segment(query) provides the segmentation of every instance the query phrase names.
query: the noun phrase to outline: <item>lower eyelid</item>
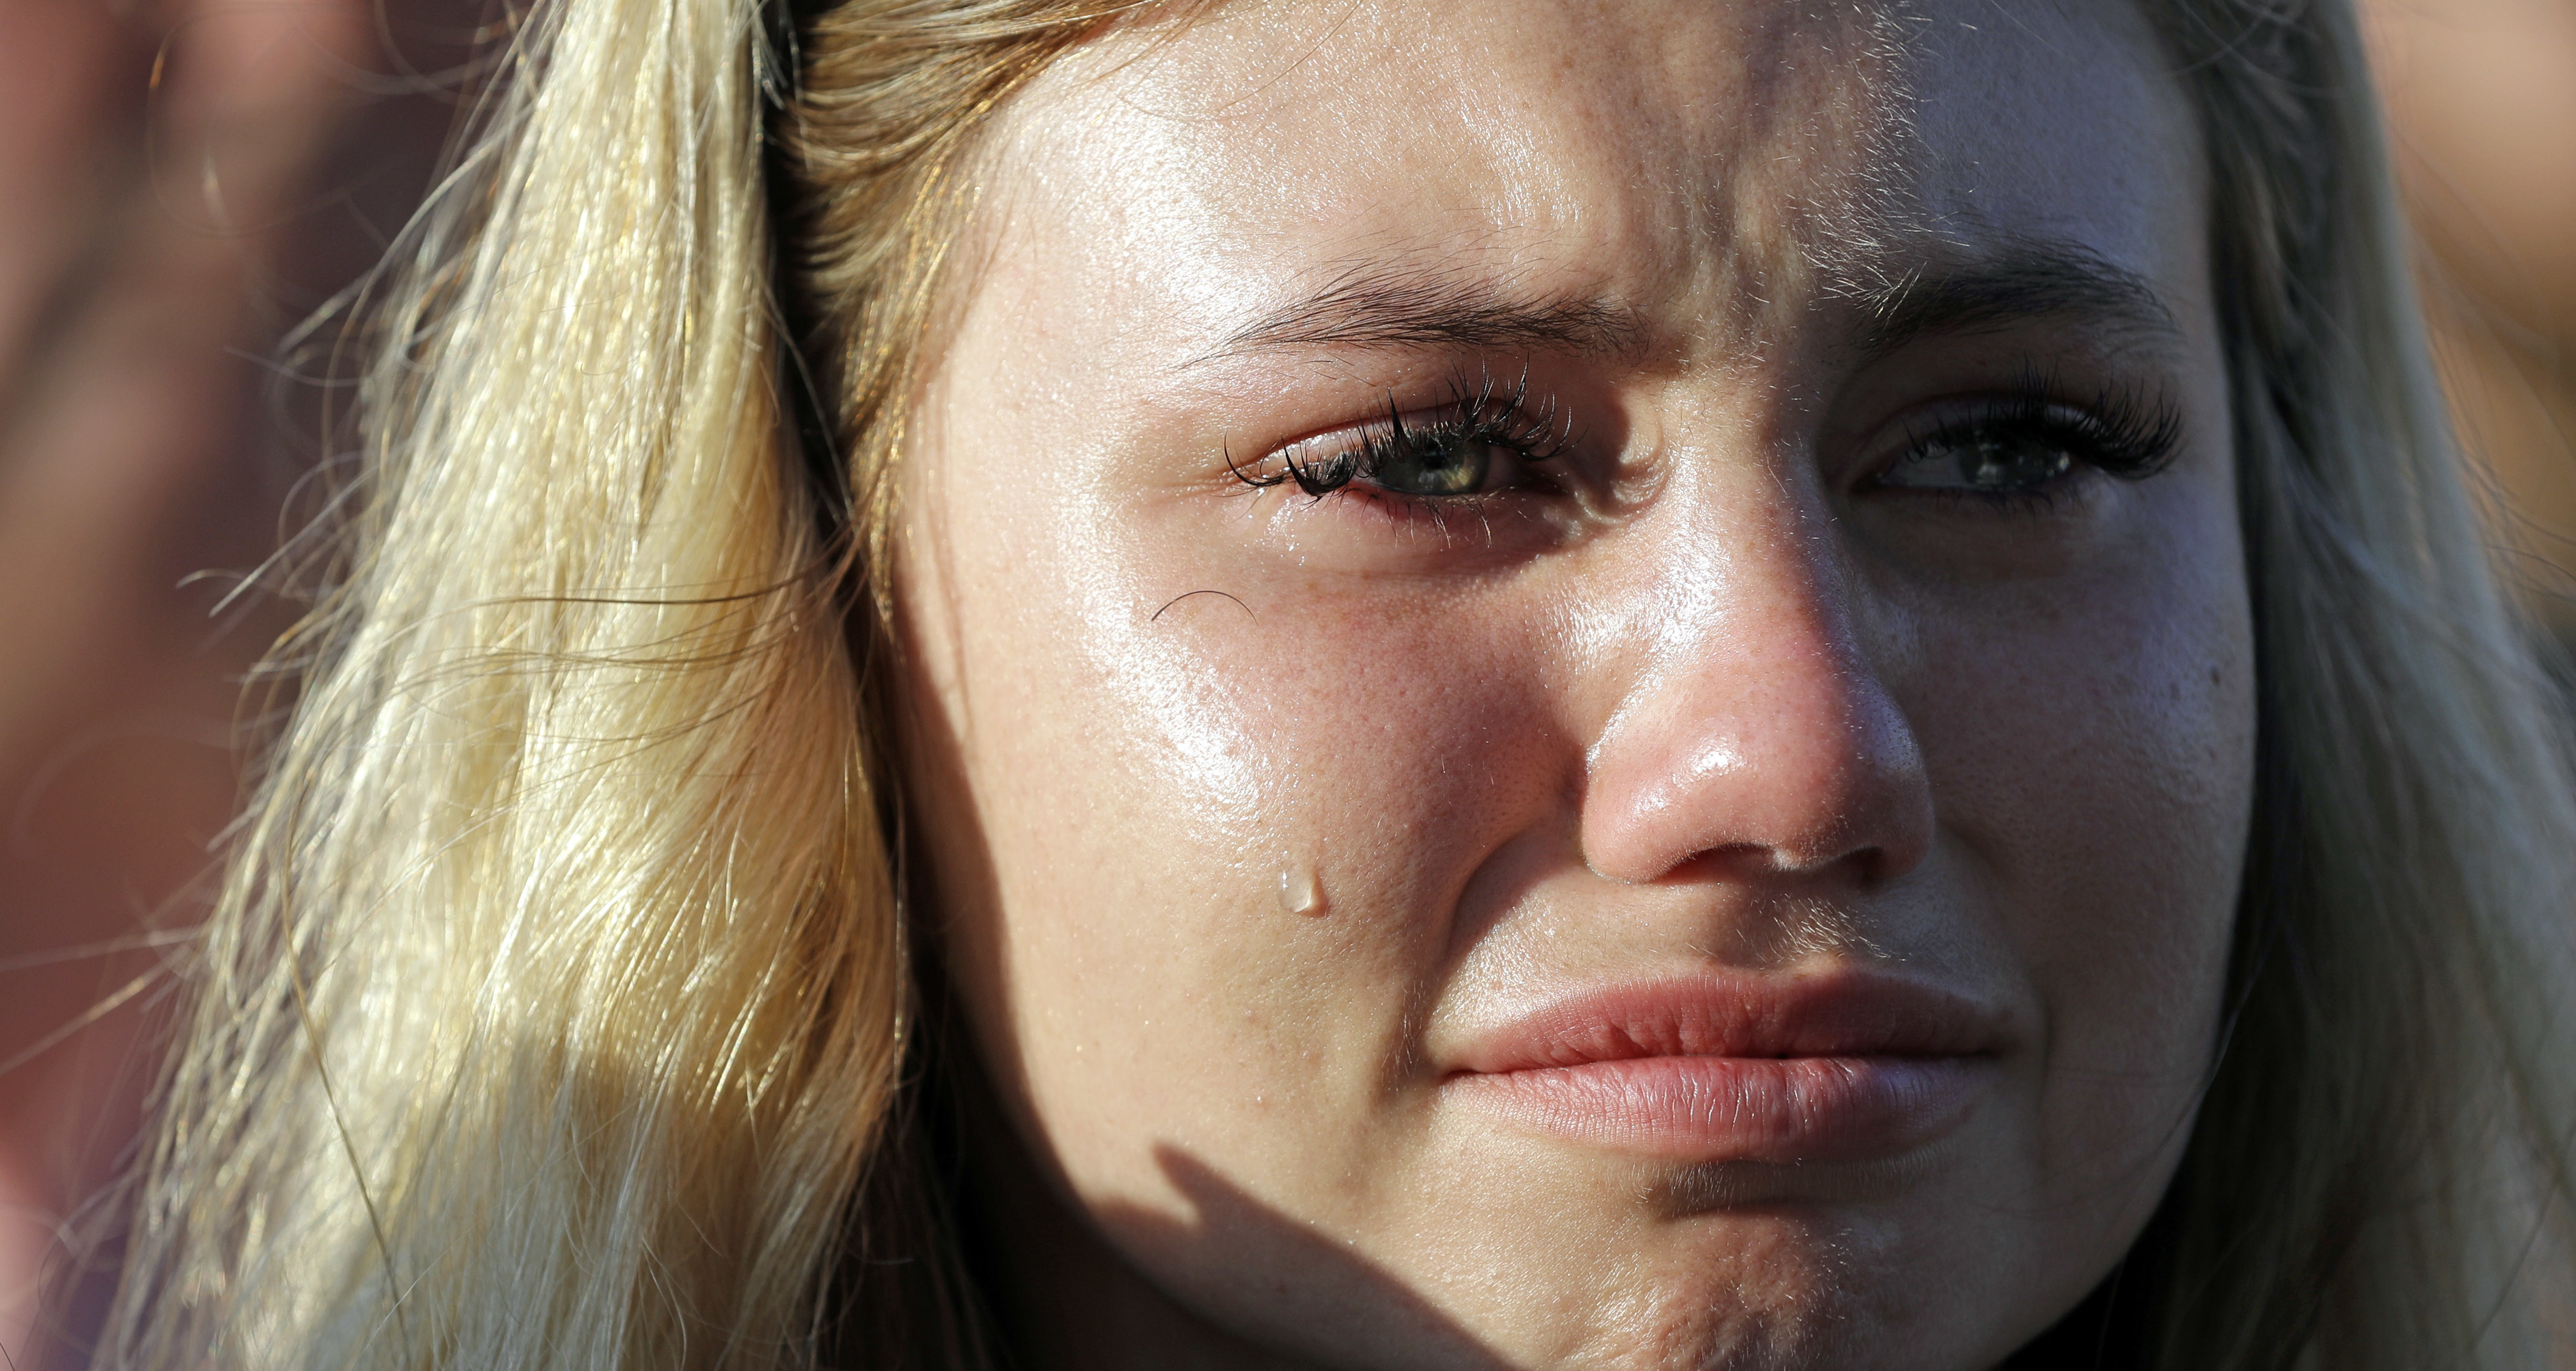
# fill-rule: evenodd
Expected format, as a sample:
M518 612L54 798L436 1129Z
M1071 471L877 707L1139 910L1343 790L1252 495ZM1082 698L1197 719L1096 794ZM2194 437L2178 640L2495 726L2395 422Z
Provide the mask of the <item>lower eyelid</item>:
M1359 476L1346 485L1322 495L1294 500L1300 516L1341 517L1411 528L1436 527L1452 533L1472 531L1481 537L1510 527L1533 528L1558 522L1549 512L1554 506L1552 494L1514 487L1448 496L1427 495L1381 487Z
M2071 503L2088 503L2096 494L2096 487L2115 479L2101 470L2080 463L2064 475L2034 487L2017 490L1997 490L1958 486L1911 487L1872 484L1864 490L1877 498L1917 503L1932 503L1966 517L1997 517L2047 515Z

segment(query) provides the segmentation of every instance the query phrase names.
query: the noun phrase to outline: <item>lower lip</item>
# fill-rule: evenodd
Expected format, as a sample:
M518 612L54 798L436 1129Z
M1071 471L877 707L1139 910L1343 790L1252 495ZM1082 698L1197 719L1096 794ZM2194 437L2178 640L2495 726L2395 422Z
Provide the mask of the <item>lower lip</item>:
M1460 1096L1523 1126L1597 1145L1687 1162L1853 1162L1893 1158L1930 1143L1958 1127L1976 1107L1994 1063L1983 1057L1818 1056L1783 1058L1657 1056L1452 1077L1448 1087Z

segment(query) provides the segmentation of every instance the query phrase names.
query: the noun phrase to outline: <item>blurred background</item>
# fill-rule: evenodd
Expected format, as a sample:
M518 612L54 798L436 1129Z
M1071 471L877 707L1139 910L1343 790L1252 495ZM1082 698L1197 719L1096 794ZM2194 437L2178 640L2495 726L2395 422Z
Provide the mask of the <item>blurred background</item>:
M2494 541L2508 556L2541 627L2561 649L2576 645L2576 351L2576 0L2362 0L2390 121L2398 171L2419 246L2419 280L2464 447L2483 469Z
M63 1260L84 1204L125 1165L151 1067L150 1029L172 989L159 957L204 912L213 847L238 803L247 672L297 609L277 595L227 596L277 548L298 496L335 452L322 438L347 392L324 385L337 318L298 343L293 332L366 273L419 199L453 115L480 0L475 0L0 0L0 1350L12 1371L80 1365L72 1330L94 1322L108 1281Z
M262 697L243 691L251 666L298 610L289 596L232 593L312 508L316 474L342 455L331 350L347 311L333 305L378 258L421 194L460 98L482 0L0 0L0 1350L9 1368L72 1367L107 1280L63 1257L85 1207L130 1159L156 1016L172 990L159 958L204 912L215 846L234 812ZM2447 382L2489 506L2490 526L2545 639L2576 642L2576 0L2365 0Z

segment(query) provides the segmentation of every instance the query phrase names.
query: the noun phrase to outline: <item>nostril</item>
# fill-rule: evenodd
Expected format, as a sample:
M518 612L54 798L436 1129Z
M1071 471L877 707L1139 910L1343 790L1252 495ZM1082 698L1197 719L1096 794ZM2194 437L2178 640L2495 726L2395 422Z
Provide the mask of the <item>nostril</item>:
M1789 878L1805 883L1834 878L1857 889L1871 889L1885 883L1896 871L1887 849L1874 844L1845 850L1824 846L1804 850L1753 844L1729 844L1695 853L1668 869L1657 881L1738 881Z

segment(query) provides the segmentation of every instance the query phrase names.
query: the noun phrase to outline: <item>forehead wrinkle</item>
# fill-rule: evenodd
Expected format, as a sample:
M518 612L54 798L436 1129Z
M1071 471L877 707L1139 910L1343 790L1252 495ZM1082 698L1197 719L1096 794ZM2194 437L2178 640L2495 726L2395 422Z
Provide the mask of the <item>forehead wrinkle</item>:
M1909 161L1915 147L1904 22L1911 0L1843 0L1741 9L1731 42L1634 46L1640 60L1663 69L1640 81L1609 81L1569 108L1588 125L1612 133L1630 193L1584 196L1552 183L1564 131L1512 118L1500 91L1453 95L1467 141L1456 149L1488 169L1480 194L1447 207L1448 222L1363 227L1359 246L1292 269L1266 292L1232 271L1230 288L1187 293L1236 317L1202 316L1211 342L1176 364L1177 370L1245 351L1312 341L1405 346L1538 346L1635 357L1652 350L1661 366L1684 365L1691 354L1758 354L1792 330L1818 293L1861 293L1900 281L1890 246L1921 220ZM1312 80L1323 49L1365 37L1346 11L1225 98L1221 116L1152 115L1166 129L1242 127ZM1166 35L1154 62L1112 65L1149 86L1187 62L1196 29ZM1098 138L1115 119L1147 113L1124 88L1071 122ZM1708 103L1663 104L1652 91L1709 90ZM1225 218L1204 196L1185 217L1214 225ZM1473 305L1445 328L1437 313Z
M1690 330L1697 351L1763 356L1796 336L1819 299L1884 290L1903 278L1903 251L1931 231L1918 182L1922 140L1916 124L1911 51L1918 20L1911 0L1850 0L1821 6L1772 7L1735 56L1734 93L1725 103L1724 148L1702 156L1697 166L1673 169L1671 194L1685 207L1700 311Z
M1505 90L1453 90L1460 154L1487 174L1481 203L1450 206L1472 221L1378 231L1388 246L1337 255L1298 273L1317 284L1237 327L1197 361L1273 344L1344 341L1395 346L1548 346L1679 365L1689 353L1762 351L1765 336L1791 328L1819 289L1883 286L1902 276L1886 259L1921 217L1912 179L1918 150L1908 58L1913 0L1827 0L1737 9L1722 50L1687 42L1632 47L1647 78L1594 84L1579 68L1558 68L1554 81L1584 83L1582 98L1553 105L1599 135L1589 141L1625 165L1629 194L1588 195L1565 190L1558 144L1568 130L1531 122ZM1655 92L1710 91L1696 113L1662 103ZM1565 22L1589 28L1600 17L1576 8ZM1458 315L1445 329L1432 316L1445 307ZM1477 50L1477 36L1459 35L1462 50ZM1413 75L1448 65L1413 62Z
M1254 352L1336 346L1391 348L1438 347L1549 350L1631 359L1645 351L1654 327L1642 312L1606 296L1573 288L1537 289L1510 269L1488 274L1454 258L1411 258L1388 262L1344 259L1319 286L1236 330L1216 348L1182 365L1186 367Z

